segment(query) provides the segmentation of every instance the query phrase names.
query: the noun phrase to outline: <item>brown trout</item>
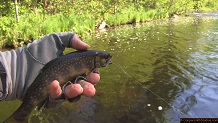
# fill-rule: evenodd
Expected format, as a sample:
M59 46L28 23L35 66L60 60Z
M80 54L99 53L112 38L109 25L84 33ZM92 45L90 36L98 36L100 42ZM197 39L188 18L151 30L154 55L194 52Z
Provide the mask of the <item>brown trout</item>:
M54 59L49 62L44 66L39 74L35 79L33 83L30 86L24 96L23 101L19 108L7 119L6 119L5 123L28 123L29 116L32 111L37 105L39 110L43 104L47 101L49 94L49 87L50 83L54 80L58 80L60 84L60 86L62 86L67 82L73 80L79 76L82 76L87 75L98 68L104 67L111 63L111 58L112 56L106 52L99 51L93 50L89 50L85 51L78 51L67 54Z

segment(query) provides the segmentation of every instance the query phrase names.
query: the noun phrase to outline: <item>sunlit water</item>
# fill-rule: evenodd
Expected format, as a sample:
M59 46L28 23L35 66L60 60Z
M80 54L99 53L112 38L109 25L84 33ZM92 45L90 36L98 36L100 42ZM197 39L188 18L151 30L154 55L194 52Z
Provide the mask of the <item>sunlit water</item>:
M64 103L57 109L43 109L40 111L34 111L29 121L36 123L41 121L42 123L53 122L64 123L62 122L83 123L143 123L170 122L174 123L179 122L179 118L187 117L194 118L213 118L218 117L218 77L217 73L218 67L218 26L217 13L197 14L191 15L195 17L180 18L178 21L168 20L152 22L141 25L129 26L124 26L99 33L91 37L87 37L86 41L91 42L91 49L103 50L112 53L114 64L100 70L101 76L101 80L96 86L97 91L96 96L91 98L83 97L79 102L73 103ZM19 103L13 102L9 104L6 102L0 102L0 119L2 120L15 110ZM127 74L120 69L116 64L120 65L125 70Z

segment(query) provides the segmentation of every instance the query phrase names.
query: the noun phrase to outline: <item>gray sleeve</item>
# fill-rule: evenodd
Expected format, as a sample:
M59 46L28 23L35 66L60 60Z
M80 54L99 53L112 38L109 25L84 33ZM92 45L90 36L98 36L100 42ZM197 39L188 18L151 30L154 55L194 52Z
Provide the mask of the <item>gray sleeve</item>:
M74 35L74 33L68 32L63 32L61 33L53 33L45 36L39 39L34 41L23 47L18 48L17 50L13 50L4 52L0 52L0 61L5 69L6 75L6 81L5 83L1 81L0 81L0 100L11 100L18 99L22 100L23 97L27 89L32 83L38 74L40 70L46 63L55 58L62 55L65 48L66 47L71 47L71 41ZM3 91L5 93L1 94Z

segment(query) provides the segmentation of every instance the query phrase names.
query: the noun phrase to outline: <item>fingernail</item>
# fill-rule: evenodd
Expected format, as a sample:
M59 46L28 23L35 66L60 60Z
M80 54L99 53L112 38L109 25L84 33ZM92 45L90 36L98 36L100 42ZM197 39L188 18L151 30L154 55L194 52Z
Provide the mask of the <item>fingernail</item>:
M87 47L90 48L90 47L87 43Z
M53 80L59 83L60 86L60 84L58 80L57 80Z
M85 47L89 48L90 46L86 43L80 40L83 44Z

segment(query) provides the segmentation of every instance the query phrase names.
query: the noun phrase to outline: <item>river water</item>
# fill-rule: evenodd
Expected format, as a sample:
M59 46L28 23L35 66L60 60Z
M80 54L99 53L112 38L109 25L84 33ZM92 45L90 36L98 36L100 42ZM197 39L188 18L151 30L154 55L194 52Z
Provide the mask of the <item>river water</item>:
M93 36L88 37L84 40L89 41L92 49L103 50L111 53L113 57L113 64L100 70L101 76L101 81L96 85L97 91L95 97L84 97L79 101L75 103L64 102L58 109L43 109L40 111L34 111L30 119L31 123L36 123L40 122L45 123L54 122L61 123L65 122L80 123L169 123L179 123L180 118L214 118L218 117L218 77L217 73L218 69L218 13L194 13L190 17L180 18L177 20L164 20L151 22L130 26L123 26L112 29L105 32L100 32ZM0 120L5 119L9 114L13 112L20 103L17 101L13 102L0 102Z

